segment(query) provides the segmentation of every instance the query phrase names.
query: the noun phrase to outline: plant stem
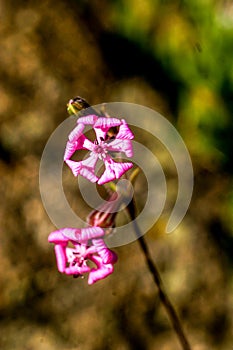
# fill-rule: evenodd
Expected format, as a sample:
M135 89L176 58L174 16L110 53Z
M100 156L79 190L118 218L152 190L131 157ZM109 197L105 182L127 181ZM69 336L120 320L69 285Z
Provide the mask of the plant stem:
M186 337L180 320L176 311L169 298L167 294L162 280L158 269L155 263L152 259L149 250L148 246L142 234L135 218L135 208L134 199L129 204L127 209L132 221L137 238L138 236L138 241L141 249L144 254L148 268L152 275L155 283L158 289L159 297L161 302L165 308L170 320L174 330L177 335L183 350L191 350L191 347Z

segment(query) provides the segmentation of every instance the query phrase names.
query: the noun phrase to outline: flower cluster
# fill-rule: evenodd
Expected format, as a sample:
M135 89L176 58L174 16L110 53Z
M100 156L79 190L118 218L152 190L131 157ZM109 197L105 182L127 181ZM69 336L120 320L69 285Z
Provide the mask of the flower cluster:
M77 125L69 134L64 156L64 160L75 176L81 175L90 181L102 185L108 182L118 179L128 170L134 165L130 162L117 162L112 158L123 154L127 157L133 157L132 140L134 136L124 119L120 119L95 115L93 114L78 118ZM121 205L122 201L122 197L115 192L111 193L110 198L89 214L87 218L87 228L65 228L49 233L48 241L55 244L55 252L58 271L62 273L76 277L88 274L88 284L92 284L99 280L104 278L113 272L113 265L117 260L117 255L107 247L104 241L105 234L112 230L117 212ZM90 151L88 156L85 160L78 161L70 160L74 153L79 150L86 150ZM84 133L84 128L88 125L92 127L95 133L96 138L93 142L86 137ZM104 172L98 177L96 173L97 163L98 159L102 161L105 167Z

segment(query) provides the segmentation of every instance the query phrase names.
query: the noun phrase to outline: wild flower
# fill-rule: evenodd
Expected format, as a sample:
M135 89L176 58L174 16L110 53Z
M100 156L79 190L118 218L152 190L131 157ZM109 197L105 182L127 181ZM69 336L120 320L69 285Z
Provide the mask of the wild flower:
M49 233L48 241L55 244L54 248L56 257L58 271L62 273L76 277L82 276L87 273L89 274L88 283L90 285L106 277L113 272L113 264L117 261L117 257L116 253L109 249L102 238L105 233L103 229L99 227L88 227L83 229L71 228L65 228ZM94 263L97 267L90 267L90 262Z
M67 143L64 156L64 160L70 168L75 176L81 175L93 183L97 182L100 186L113 180L118 179L128 170L133 166L133 162L117 162L112 159L119 154L124 154L129 158L133 156L133 149L131 140L135 137L134 136L124 119L120 119L108 117L99 117L93 114L88 116L80 117L77 121L77 126L73 129L69 135L69 139ZM85 149L91 151L86 159L79 161L75 161L70 159L76 151ZM90 141L83 133L86 125L91 125L96 135L94 142ZM99 178L96 174L96 167L98 159L104 163L105 169L103 173Z

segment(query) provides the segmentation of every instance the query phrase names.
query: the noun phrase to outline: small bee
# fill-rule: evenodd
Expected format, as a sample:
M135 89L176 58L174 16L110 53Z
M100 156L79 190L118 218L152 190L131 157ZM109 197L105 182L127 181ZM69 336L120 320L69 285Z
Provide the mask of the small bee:
M91 106L85 99L79 96L76 97L68 101L67 106L67 110L69 115L72 115L77 114L81 111L88 109L87 114L94 114L98 116L103 116L110 117L105 111L105 107L103 104L102 108L101 113L98 112L93 108ZM105 141L112 141L116 136L119 130L119 127L111 127L108 131L106 136ZM83 116L84 115L86 113L82 112Z

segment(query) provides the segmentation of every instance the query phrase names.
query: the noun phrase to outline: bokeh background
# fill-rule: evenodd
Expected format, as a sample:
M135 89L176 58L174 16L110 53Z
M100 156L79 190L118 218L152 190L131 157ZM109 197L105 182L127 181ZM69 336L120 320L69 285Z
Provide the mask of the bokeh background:
M115 101L138 103L156 110L172 122L184 139L192 158L195 175L194 193L189 210L183 222L172 235L164 235L164 229L176 188L176 173L173 163L162 147L158 147L157 152L167 177L169 192L167 209L150 232L145 236L153 257L159 268L168 293L180 316L193 350L233 350L233 344L233 229L232 155L233 109L233 6L232 1L198 0L181 1L129 0L12 1L0 0L0 172L1 176L0 187L1 202L0 211L0 350L47 350L74 349L87 350L114 349L118 350L143 349L177 350L181 348L163 308L137 242L116 249L119 259L113 275L91 287L87 285L87 279L75 279L57 273L53 248L47 241L48 234L55 229L41 203L39 188L39 171L40 159L47 140L54 129L67 117L66 104L69 99L77 95L84 97L92 104ZM76 203L71 187L68 180L67 195ZM138 201L140 207L140 193L143 198L144 190L138 186Z

